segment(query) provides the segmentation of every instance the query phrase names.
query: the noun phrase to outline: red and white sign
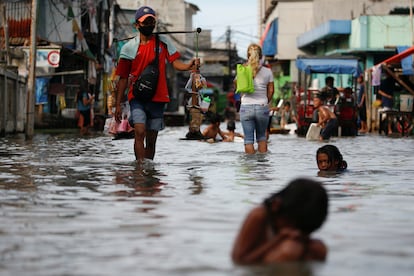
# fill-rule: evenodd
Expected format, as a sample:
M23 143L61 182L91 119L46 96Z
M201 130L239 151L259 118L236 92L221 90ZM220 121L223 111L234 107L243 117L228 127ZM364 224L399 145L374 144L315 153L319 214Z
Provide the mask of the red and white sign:
M60 56L60 51L56 50L53 50L49 52L47 56L47 60L50 66L53 67L57 67L59 66Z

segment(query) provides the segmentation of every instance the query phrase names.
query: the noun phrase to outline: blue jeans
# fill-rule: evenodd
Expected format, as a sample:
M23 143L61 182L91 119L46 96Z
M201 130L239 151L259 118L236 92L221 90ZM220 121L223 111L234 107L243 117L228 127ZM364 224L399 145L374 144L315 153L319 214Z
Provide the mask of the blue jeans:
M143 103L136 100L132 99L130 103L130 112L131 114L129 120L130 125L133 126L137 123L141 123L145 124L147 130L151 130L158 131L164 129L164 111L165 103L153 102L149 102Z
M244 144L253 144L255 140L255 134L257 143L258 142L267 140L266 136L266 132L269 120L269 109L268 105L254 104L252 105L241 105L240 110L240 120L242 125L245 138L244 139Z

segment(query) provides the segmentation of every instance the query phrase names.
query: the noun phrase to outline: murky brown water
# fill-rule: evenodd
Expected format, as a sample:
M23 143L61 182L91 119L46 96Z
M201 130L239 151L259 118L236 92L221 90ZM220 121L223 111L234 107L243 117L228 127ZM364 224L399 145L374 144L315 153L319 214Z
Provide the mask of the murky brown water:
M369 135L353 138L335 138L332 143L340 148L349 165L349 171L336 177L324 178L317 176L315 153L321 143L307 141L294 135L271 135L268 155L244 156L242 143L221 143L211 144L193 141L180 141L187 131L186 127L170 128L160 132L157 155L154 162L138 169L135 164L132 146L133 140L114 140L103 134L81 139L77 134L36 134L33 141L27 141L21 136L0 138L0 275L329 275L411 275L414 270L414 194L413 190L414 168L414 141L411 137L395 139L376 135ZM324 181L330 195L330 212L327 223L314 235L326 242L330 250L328 260L321 264L288 264L265 267L245 267L232 265L230 252L234 238L247 212L269 194L279 189L296 176L307 176Z

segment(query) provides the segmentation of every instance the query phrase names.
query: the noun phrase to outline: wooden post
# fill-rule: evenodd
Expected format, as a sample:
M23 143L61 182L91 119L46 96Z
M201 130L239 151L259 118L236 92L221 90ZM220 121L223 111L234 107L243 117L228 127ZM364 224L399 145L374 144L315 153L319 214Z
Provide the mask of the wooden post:
M28 90L27 91L27 119L26 134L26 138L30 140L33 138L34 132L34 120L35 116L34 112L35 106L35 85L36 71L35 73L36 67L36 40L37 34L36 30L37 22L37 0L32 0L31 23L31 33L29 59L29 73L27 85Z
M372 70L365 71L364 77L365 91L366 100L365 100L367 120L367 124L368 132L372 132L373 131L372 120L372 111L373 107L372 105L373 101L372 82L372 72Z

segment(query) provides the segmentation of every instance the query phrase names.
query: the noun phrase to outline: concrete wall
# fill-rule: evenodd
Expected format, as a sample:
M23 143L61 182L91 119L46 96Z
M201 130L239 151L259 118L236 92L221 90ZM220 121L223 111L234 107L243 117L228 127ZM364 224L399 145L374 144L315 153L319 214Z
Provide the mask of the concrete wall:
M39 37L47 38L49 41L58 43L63 44L74 44L74 34L72 28L72 22L67 20L66 15L67 17L68 9L59 1L39 0L38 7L38 22L37 31ZM72 1L74 15L77 20L80 28L80 9L78 1Z
M149 6L155 10L157 14L159 22L166 24L166 28L170 31L191 31L193 27L192 15L196 13L196 11L192 10L190 6L187 2L191 3L191 1L177 0L116 0L122 9L134 11L138 9L139 7L144 5ZM181 44L191 47L194 47L194 34L173 34L174 38ZM131 20L135 19L131 11ZM175 46L180 50L180 45Z
M277 46L278 52L275 57L281 60L290 60L290 75L292 81L297 81L298 72L295 63L297 56L303 54L296 46L296 38L306 30L313 28L313 16L312 1L280 1L269 16L266 23L270 23L277 17L279 23L278 30L278 44Z
M379 48L401 46L408 46L412 45L413 35L411 27L414 22L411 22L410 16L390 15L388 16L363 16L352 21L352 33L349 39L349 48Z
M270 18L279 18L278 39L278 53L276 57L281 60L294 59L303 52L291 45L296 45L296 37L302 33L304 29L309 28L312 24L312 2L280 2L275 11L271 14Z
M396 7L409 7L409 0L383 0L379 1L367 0L345 0L347 1L339 0L313 0L314 23L314 27L320 25L331 19L348 19L350 20L358 17L362 15L388 15L390 10L394 9Z

